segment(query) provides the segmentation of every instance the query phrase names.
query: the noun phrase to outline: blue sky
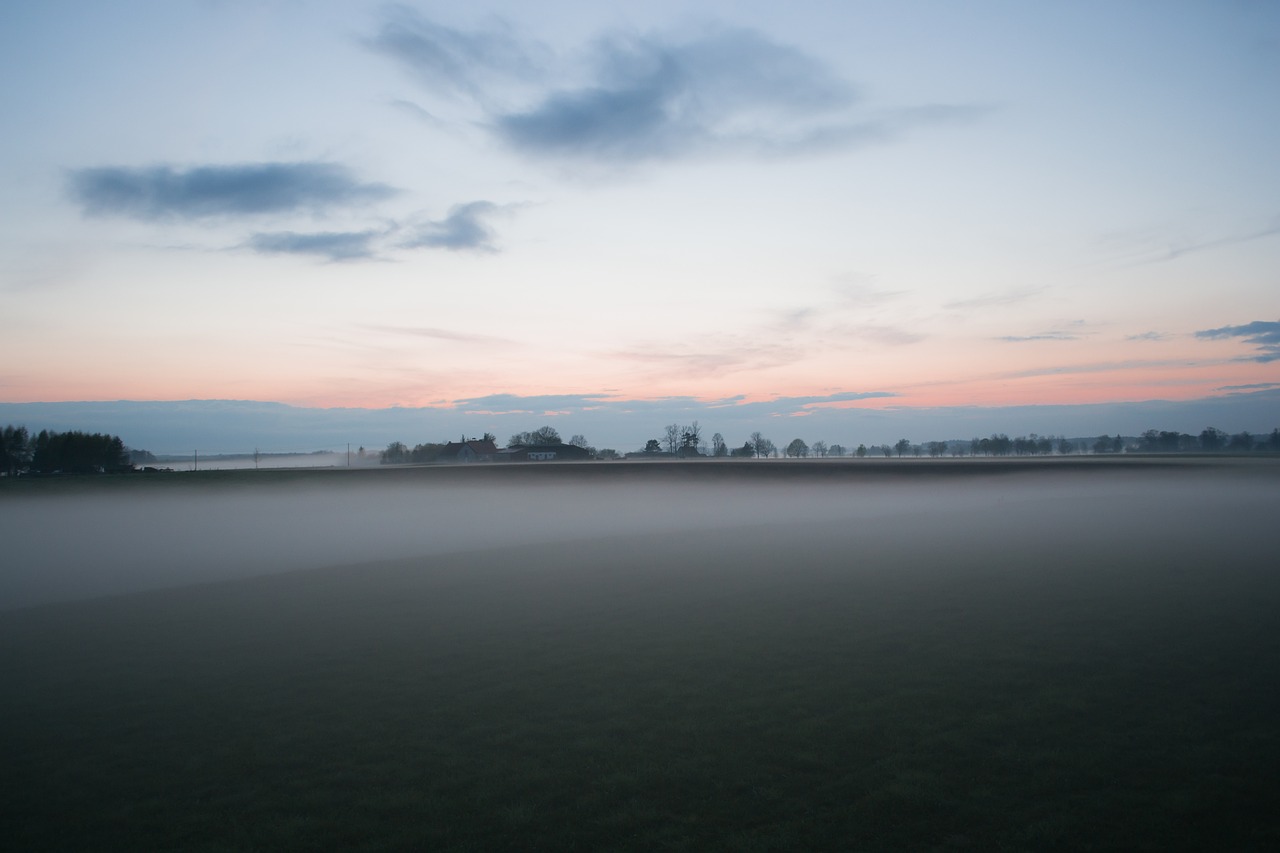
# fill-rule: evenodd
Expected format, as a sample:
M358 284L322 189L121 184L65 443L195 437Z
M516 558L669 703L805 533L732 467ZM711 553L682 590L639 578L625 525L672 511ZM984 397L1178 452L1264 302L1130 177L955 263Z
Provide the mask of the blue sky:
M14 3L0 12L0 172L6 191L0 210L0 402L254 400L317 408L416 408L441 436L534 428L549 419L571 434L575 412L647 413L653 424L602 421L596 444L627 446L675 419L738 425L761 418L821 416L826 441L893 440L871 432L891 413L898 434L929 423L970 432L1051 430L1016 412L1167 400L1198 416L1210 400L1249 398L1225 429L1271 429L1280 419L1269 389L1280 387L1280 169L1280 6L1267 2L925 3L366 4L360 2ZM989 428L960 413L989 409Z

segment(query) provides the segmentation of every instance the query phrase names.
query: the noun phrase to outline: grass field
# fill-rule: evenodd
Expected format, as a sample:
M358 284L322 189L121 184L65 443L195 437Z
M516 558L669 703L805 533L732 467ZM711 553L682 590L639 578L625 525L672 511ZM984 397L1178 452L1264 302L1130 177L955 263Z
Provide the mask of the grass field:
M360 472L359 483L424 482L487 489L508 517L552 478L584 501L557 496L570 514L598 506L587 530L451 551L0 611L0 734L4 847L15 850L488 850L879 850L1280 849L1280 664L1280 587L1275 532L1280 466L1199 461L1101 466L884 465L854 474L836 465L547 468L534 471ZM643 486L673 503L714 494L751 517L604 529L597 521ZM117 487L39 485L50 507L67 494ZM341 490L354 484L332 472L307 484ZM129 484L129 494L174 488Z

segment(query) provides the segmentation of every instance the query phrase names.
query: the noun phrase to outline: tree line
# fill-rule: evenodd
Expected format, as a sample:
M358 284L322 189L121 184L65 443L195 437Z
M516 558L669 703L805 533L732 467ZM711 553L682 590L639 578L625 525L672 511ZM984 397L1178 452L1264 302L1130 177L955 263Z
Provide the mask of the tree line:
M598 449L588 443L584 435L575 434L565 443L557 430L549 425L533 430L513 434L507 441L506 448L545 446L567 444L582 448L594 459L615 459L621 457L616 450L609 448ZM436 461L448 443L423 443L410 448L402 442L397 441L389 444L380 454L380 463L385 464L428 463ZM472 441L491 442L496 446L496 435L486 432L481 439L471 439ZM463 436L463 443L468 440Z
M77 431L59 432L43 430L32 437L26 428L7 425L0 432L0 472L7 476L16 476L23 473L51 474L56 473L111 473L133 470L133 464L129 450L118 436Z
M980 456L989 457L1086 454L1218 452L1235 453L1280 452L1280 427L1265 437L1243 432L1231 435L1210 426L1196 436L1176 432L1149 430L1136 437L1100 435L1095 440L1033 434L1011 438L1003 432L970 439L915 443L903 437L894 444L859 445L855 448L819 440L809 443L799 437L780 447L759 431L752 432L741 446L730 446L719 431L706 438L704 428L696 421L688 425L670 424L664 427L660 437L648 439L642 449L626 454L626 458L772 458L907 457ZM395 441L381 455L383 463L435 462L445 443L420 444L412 448ZM555 427L545 426L510 436L507 448L563 443ZM613 449L596 450L582 435L574 435L568 443L584 448L596 459L618 459L621 455ZM485 440L494 441L494 435L485 433Z

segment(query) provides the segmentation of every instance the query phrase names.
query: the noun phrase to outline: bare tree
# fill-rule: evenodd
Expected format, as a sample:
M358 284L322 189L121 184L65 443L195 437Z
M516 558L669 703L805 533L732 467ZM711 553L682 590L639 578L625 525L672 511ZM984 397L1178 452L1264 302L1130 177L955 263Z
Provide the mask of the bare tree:
M767 457L773 450L773 444L758 431L753 433L748 437L757 458Z
M713 434L712 439L712 451L714 456L721 457L729 455L729 450L722 435L718 432Z
M821 458L825 458L829 452L829 448L825 441L819 440L812 443L809 448L810 452L815 456Z
M687 448L697 448L701 441L701 429L696 419L691 425L681 428L680 437L681 446Z
M680 444L681 434L681 427L677 424L671 424L664 427L664 436L668 452L675 453Z

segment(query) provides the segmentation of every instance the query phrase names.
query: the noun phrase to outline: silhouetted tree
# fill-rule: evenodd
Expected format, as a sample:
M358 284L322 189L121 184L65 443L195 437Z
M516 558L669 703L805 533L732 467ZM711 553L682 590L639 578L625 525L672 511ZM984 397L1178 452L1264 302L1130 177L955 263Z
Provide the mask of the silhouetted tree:
M815 457L824 458L828 455L829 449L825 441L819 440L814 442L810 447L810 451Z
M691 424L680 429L680 445L684 448L696 450L701 442L701 428L696 420Z
M755 449L751 441L749 440L740 448L733 449L730 453L731 457L750 458L755 455Z
M712 452L715 457L723 457L729 455L729 450L722 435L718 432L713 434L712 439Z
M31 439L25 426L17 427L8 424L0 432L0 470L9 476L14 476L26 469L31 459Z
M800 437L792 440L788 445L785 452L788 457L800 458L808 455L809 447Z
M1208 427L1200 433L1199 440L1201 449L1208 452L1212 452L1220 450L1226 446L1227 440L1227 434L1221 430L1214 427Z
M1254 438L1246 430L1232 436L1228 445L1228 450L1235 452L1248 452L1254 450Z
M894 446L895 449L899 458L911 450L911 442L905 438L901 438Z
M643 452L653 454L662 452L662 447L661 442L657 439L651 439L647 441Z
M855 451L855 455L859 458L864 458L867 454L867 449L865 445L860 443Z
M550 426L544 426L533 431L514 434L509 439L507 445L509 447L560 444L562 440L557 430Z
M947 447L946 442L940 441L932 441L928 443L927 449L930 456L936 458L945 454Z
M380 462L383 464L401 464L409 461L409 452L406 446L401 442L397 441L389 444L385 450L380 454Z
M843 457L847 455L848 451L843 445L837 443L830 446L827 452L829 456L836 457Z
M74 473L117 472L132 469L127 450L119 437L102 434L89 434L77 431L59 433L42 430L36 437L32 447L31 468L41 473L67 472Z

